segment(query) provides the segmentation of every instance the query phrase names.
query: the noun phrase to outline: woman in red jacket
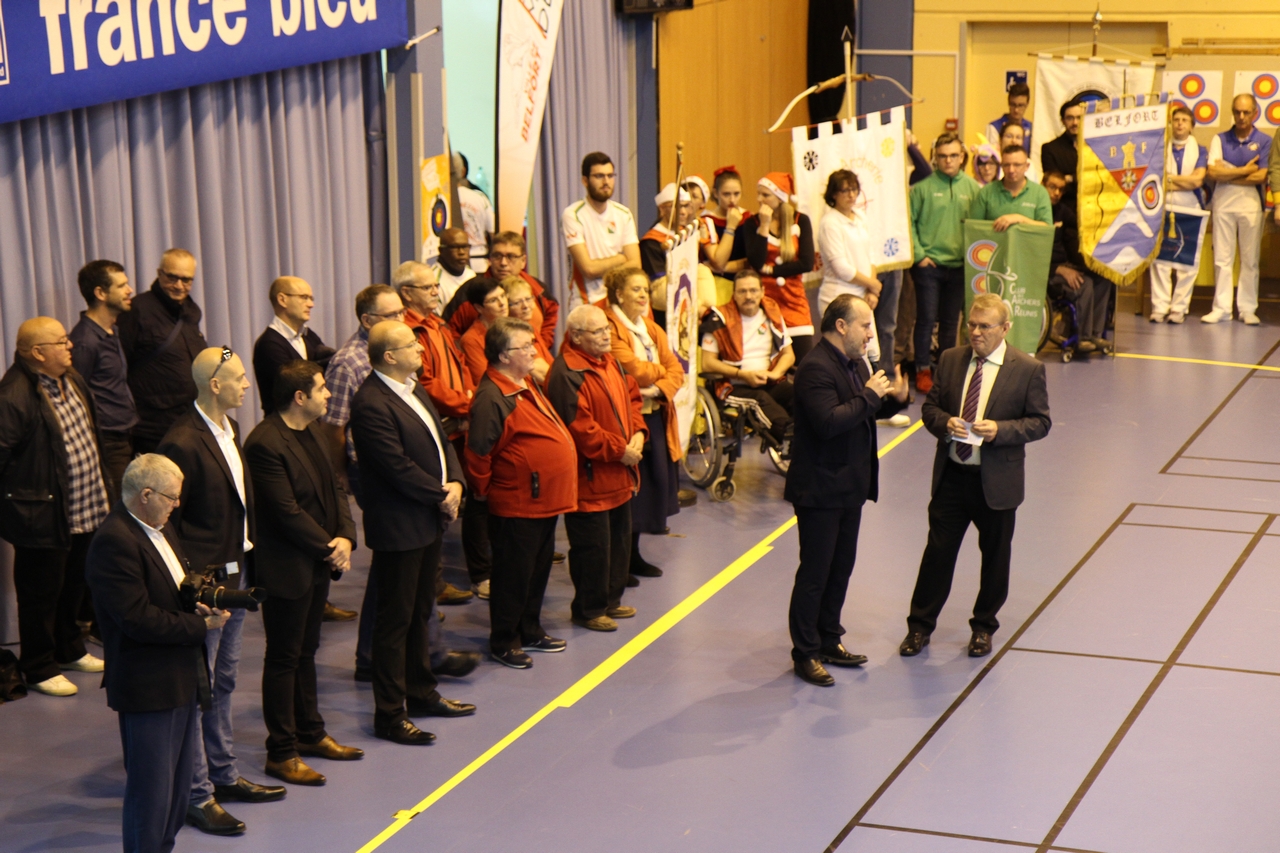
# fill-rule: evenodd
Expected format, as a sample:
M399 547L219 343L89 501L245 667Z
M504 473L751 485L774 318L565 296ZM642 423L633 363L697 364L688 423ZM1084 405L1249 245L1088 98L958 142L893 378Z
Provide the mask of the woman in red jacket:
M796 360L800 362L813 346L814 329L811 310L802 276L813 270L815 261L814 237L809 218L795 209L791 177L788 173L770 172L757 183L759 212L741 226L746 238L748 264L761 274L766 295L779 304L791 339Z

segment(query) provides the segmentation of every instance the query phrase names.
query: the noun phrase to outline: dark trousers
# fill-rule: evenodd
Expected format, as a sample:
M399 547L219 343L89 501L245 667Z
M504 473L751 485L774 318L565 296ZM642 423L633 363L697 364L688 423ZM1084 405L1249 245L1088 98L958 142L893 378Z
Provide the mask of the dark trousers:
M771 423L770 432L776 440L781 441L792 419L791 411L794 398L794 386L788 381L784 380L767 386L755 388L745 385L734 385L732 395L738 397L754 400L759 403L762 411Z
M492 551L489 539L487 502L478 500L464 499L461 511L461 540L469 578L471 584L478 584L490 578L492 562ZM452 442L459 459L464 458L465 442L465 434L456 438Z
M970 622L971 630L995 634L1000 624L995 616L1007 598L1010 570L1011 548L1015 525L1016 509L992 510L986 503L979 466L961 466L949 461L928 509L929 533L912 599L908 625L910 631L931 634L950 592L958 553L970 523L978 529L981 554L980 589Z
M862 507L846 508L815 508L796 506L795 510L799 535L800 557L790 604L789 623L793 645L792 658L797 661L815 658L820 648L836 646L845 632L840 620L849 581L855 562Z
M127 777L123 801L122 829L124 853L167 853L174 848L176 835L183 825L187 810L196 742L200 736L197 721L197 706L194 699L190 704L170 710L139 713L119 713L119 726Z
M607 609L620 605L629 574L631 543L630 501L609 510L567 513L564 517L569 543L569 572L575 588L575 595L571 604L571 616L575 619L591 619L604 615Z
M1056 274L1051 276L1047 288L1048 295L1053 299L1064 298L1075 305L1076 313L1077 331L1081 338L1104 337L1106 329L1106 321L1112 284L1103 278L1084 273L1084 280L1078 290L1067 287L1064 277Z
M964 267L923 267L918 264L911 269L915 292L916 316L914 328L914 355L917 371L931 367L931 351L933 327L937 322L939 351L956 346L959 319L964 307Z
M377 607L373 638L373 690L375 702L375 727L392 726L406 719L405 699L429 704L439 698L429 658L428 623L436 618L436 595L435 580L440 558L441 539L439 535L431 545L407 551L373 551L371 576L377 587Z
M892 375L899 299L902 285L902 269L879 273L877 276L882 288L874 313L881 356L879 367L885 370L887 374Z
M84 563L92 533L72 535L70 549L50 549L14 547L14 583L19 613L20 668L27 683L37 683L60 675L59 664L74 662L86 654L80 628L76 622L85 592Z
M540 623L541 608L551 569L557 517L535 519L498 516L490 512L489 519L490 540L494 551L489 604L491 623L490 646L493 651L500 652L518 649L525 643L535 642L548 635Z
M120 486L124 472L133 457L133 444L130 432L118 432L102 430L98 436L100 456L102 461L106 488L112 505L121 498Z
M297 599L268 598L262 606L266 645L262 682L263 719L268 732L266 743L269 761L283 761L297 756L297 741L314 745L325 737L324 721L318 709L315 657L320 641L324 607L331 581L326 565L323 572L317 571L318 578L303 596Z

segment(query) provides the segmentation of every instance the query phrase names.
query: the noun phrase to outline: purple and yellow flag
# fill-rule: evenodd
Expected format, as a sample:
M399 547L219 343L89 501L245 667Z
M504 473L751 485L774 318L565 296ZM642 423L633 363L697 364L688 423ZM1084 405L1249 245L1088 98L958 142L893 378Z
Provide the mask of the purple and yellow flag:
M1159 250L1163 225L1165 146L1167 115L1166 95L1137 96L1137 107L1120 109L1120 99L1090 102L1082 119L1078 147L1080 153L1077 178L1080 250L1089 268L1120 286L1130 284L1139 277Z

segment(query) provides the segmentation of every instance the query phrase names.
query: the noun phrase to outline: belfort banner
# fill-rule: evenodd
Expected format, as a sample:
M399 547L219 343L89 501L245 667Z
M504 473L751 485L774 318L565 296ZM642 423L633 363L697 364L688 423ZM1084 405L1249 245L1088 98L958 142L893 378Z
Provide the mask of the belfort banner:
M684 386L678 390L672 402L676 413L681 449L687 448L697 407L697 349L699 338L697 332L699 322L697 301L698 231L694 226L681 232L667 254L667 279L666 330L670 345L684 372Z
M23 0L0 0L0 123L400 46L408 42L406 0Z
M995 293L1009 306L1012 324L1007 340L1016 348L1027 353L1036 353L1048 320L1045 301L1045 292L1055 229L1018 223L1001 232L994 231L992 221L966 220L964 224L965 254L966 316L975 296L984 293Z

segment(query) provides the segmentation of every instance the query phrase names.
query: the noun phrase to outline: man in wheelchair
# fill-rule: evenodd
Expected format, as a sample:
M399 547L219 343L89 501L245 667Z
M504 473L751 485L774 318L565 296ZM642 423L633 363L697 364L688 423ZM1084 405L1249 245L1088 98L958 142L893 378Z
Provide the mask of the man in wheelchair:
M1055 302L1063 299L1074 304L1078 342L1075 349L1078 353L1112 352L1112 344L1105 337L1111 282L1089 272L1080 252L1077 216L1074 201L1063 201L1067 181L1061 173L1050 171L1043 176L1043 184L1049 195L1052 206L1055 231L1050 267L1050 276L1046 290L1048 297Z
M735 276L733 300L705 312L700 325L702 372L724 378L708 382L709 389L722 402L728 395L755 400L771 424L764 434L775 446L782 446L791 430L793 386L785 377L794 364L792 345L778 304L764 294L760 276L748 267Z

